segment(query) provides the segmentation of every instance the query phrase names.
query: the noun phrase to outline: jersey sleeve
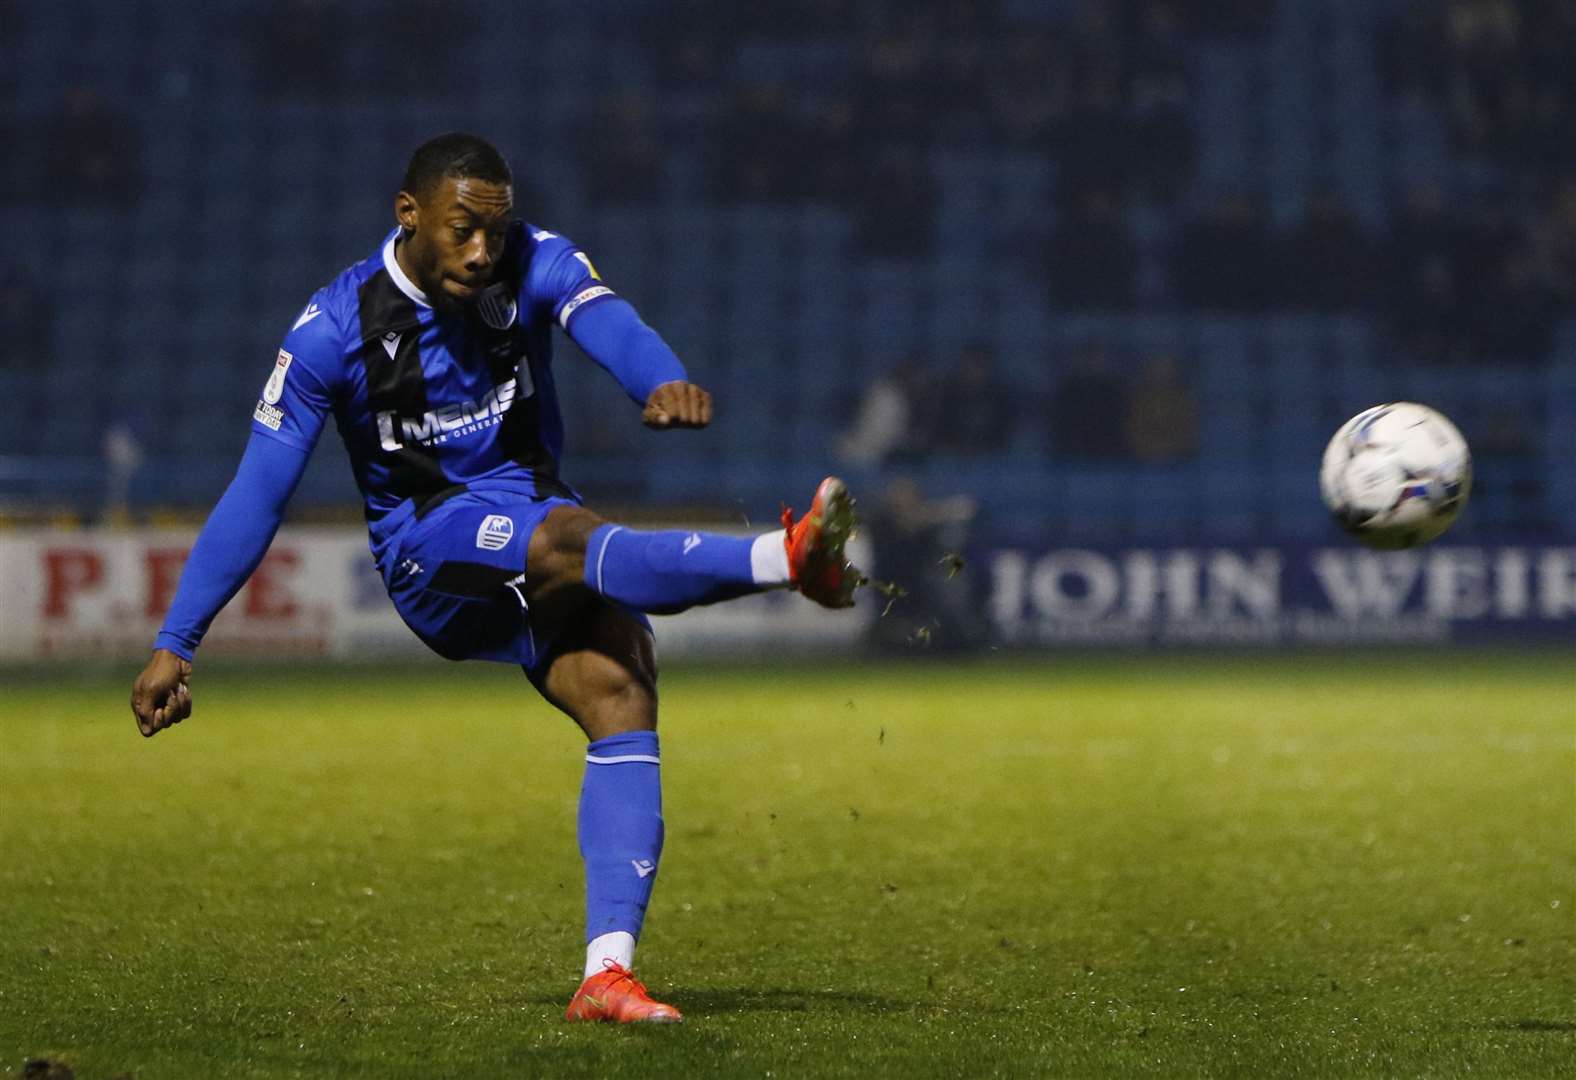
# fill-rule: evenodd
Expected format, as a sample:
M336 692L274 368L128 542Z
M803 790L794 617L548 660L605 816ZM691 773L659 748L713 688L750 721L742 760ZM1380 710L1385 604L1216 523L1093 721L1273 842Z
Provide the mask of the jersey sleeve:
M530 264L526 284L531 301L548 309L557 323L568 331L575 315L616 297L614 291L604 283L588 256L565 237L543 230L534 230L532 235L536 248Z
M313 449L333 405L334 391L342 379L341 331L324 295L319 292L297 318L279 350L253 414L252 432L307 452Z
M287 502L298 484L309 459L309 451L289 447L267 433L254 433L232 480L201 531L183 569L177 591L153 647L170 650L190 662L214 618L258 567L281 522Z
M657 385L688 379L684 366L664 340L640 318L634 307L617 295L602 280L588 256L563 237L540 231L533 234L539 245L528 281L536 294L532 298L550 307L556 321L588 356L614 376L635 404L644 404Z

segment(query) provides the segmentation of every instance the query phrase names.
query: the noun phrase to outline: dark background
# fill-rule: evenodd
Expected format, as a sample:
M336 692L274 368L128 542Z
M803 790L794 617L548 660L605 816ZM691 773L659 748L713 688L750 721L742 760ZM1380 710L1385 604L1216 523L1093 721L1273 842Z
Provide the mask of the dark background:
M1307 535L1325 523L1314 480L1324 440L1350 413L1387 398L1419 399L1452 415L1475 448L1479 486L1460 532L1553 536L1576 530L1576 5L1552 0L1122 0L612 3L249 2L61 5L3 0L0 75L0 505L12 517L61 512L81 520L205 510L227 481L281 336L312 291L381 242L407 154L429 135L458 127L492 138L512 158L523 215L577 240L718 397L718 422L705 434L650 436L614 384L567 346L558 363L570 434L566 475L601 507L766 518L836 468L873 501L895 479L914 482L900 497L972 496L980 525L1111 537ZM356 509L342 451L321 448L295 506L301 517Z

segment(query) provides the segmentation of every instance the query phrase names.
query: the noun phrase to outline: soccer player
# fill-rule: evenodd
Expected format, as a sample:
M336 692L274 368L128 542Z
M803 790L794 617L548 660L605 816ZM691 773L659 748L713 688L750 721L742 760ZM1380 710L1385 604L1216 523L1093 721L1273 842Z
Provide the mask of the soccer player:
M373 558L400 617L432 650L445 657L518 663L541 695L576 721L589 740L577 825L587 884L587 948L583 982L568 1007L568 1020L678 1021L678 1009L652 1000L632 974L633 954L657 871L663 841L654 653L648 613L670 613L772 588L792 588L827 608L850 607L859 576L843 554L853 522L852 499L836 477L824 479L800 521L784 510L783 529L748 539L697 531L642 531L607 522L586 507L558 473L564 433L550 363L555 322L643 408L643 423L657 430L705 427L713 404L661 338L602 279L588 257L563 236L515 220L510 168L495 148L473 135L436 137L415 150L394 203L397 226L377 250L313 295L288 332L255 409L251 436L234 477L197 538L149 662L134 682L131 703L141 734L148 737L190 716L192 659L212 619L245 582L266 552L328 416L334 415L363 498Z

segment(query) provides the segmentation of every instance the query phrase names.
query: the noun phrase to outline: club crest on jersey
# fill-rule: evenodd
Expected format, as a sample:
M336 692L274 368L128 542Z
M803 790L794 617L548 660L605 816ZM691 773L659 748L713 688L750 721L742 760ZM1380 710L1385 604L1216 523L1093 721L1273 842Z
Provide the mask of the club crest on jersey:
M285 377L289 367L293 360L293 354L281 348L277 354L276 365L265 385L262 397L263 401L271 405L275 404L280 400L283 390Z
M500 282L491 286L483 292L477 302L477 309L483 321L490 327L497 330L506 330L513 326L517 316L517 302L508 284Z
M478 548L487 551L498 551L506 547L514 533L514 526L511 518L503 515L488 515L479 526L475 543Z

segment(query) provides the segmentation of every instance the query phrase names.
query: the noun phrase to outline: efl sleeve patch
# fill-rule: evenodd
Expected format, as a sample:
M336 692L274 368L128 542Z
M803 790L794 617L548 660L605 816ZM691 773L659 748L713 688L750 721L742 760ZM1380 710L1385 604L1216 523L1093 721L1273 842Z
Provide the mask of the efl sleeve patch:
M332 405L333 392L328 388L336 383L340 356L338 334L333 312L327 310L326 301L314 300L299 316L283 342L254 407L252 431L267 435L299 449L309 450L315 445Z
M559 313L559 323L567 331L571 315L580 308L591 302L604 297L613 295L613 290L604 285L599 284L584 289L564 304Z
M270 405L277 404L283 393L285 377L294 358L291 353L281 348L278 352L276 364L267 381L263 391L262 400Z

